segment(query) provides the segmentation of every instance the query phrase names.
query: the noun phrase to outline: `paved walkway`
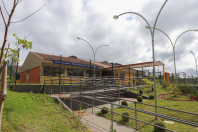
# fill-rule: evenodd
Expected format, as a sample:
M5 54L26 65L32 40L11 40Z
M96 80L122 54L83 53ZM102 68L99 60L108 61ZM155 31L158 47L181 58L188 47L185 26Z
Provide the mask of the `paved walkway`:
M94 115L99 111L101 110L98 108L94 108L93 111L94 114L92 114L92 108L87 109L86 111L81 119L81 120L88 128L94 132L109 132L110 130L111 120L109 120L103 117L98 117L100 116ZM113 128L116 129L117 132L137 132L133 129L119 124L115 122L113 124ZM110 104L106 104L104 105L103 105L97 106L101 108L104 106L110 108ZM115 102L113 103L119 104L119 101Z

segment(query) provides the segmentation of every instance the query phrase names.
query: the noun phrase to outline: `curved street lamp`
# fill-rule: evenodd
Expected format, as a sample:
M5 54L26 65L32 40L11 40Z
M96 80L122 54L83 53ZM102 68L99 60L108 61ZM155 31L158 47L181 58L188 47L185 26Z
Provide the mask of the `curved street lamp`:
M196 72L197 78L196 79L196 83L198 83L198 78L197 65L197 59L198 57L195 57L195 55L193 51L191 51L192 55L193 55L195 60Z
M166 33L162 30L158 28L154 28L157 30L163 33L169 40L172 46L173 50L174 65L175 75L175 84L177 84L177 79L176 66L175 53L175 47L178 40L182 35L188 32L194 31L198 31L198 29L194 30L187 30L183 32L179 35L178 36L175 41L173 44L173 42L169 36L166 34L168 33ZM146 26L147 29L151 29L152 28L153 30L153 27Z
M155 58L154 43L155 27L156 27L157 21L161 12L163 8L167 2L169 0L165 0L165 1L159 11L155 20L154 24L153 28L154 27L152 31L151 28L150 29L151 36L152 40L152 51L153 65L153 69L154 83L155 99L155 112L157 115L157 96L156 85L155 70ZM151 27L147 20L140 14L135 12L126 12L119 15L116 15L113 17L115 20L119 18L121 16L125 14L134 14L140 16L145 21L148 26ZM154 118L157 119L157 116Z
M91 44L86 40L79 37L76 38L80 40L81 40L87 43L90 47L93 53L94 59L94 63L95 61L96 54L98 50L98 49L102 47L103 46L110 46L108 45L100 45L97 47L95 51L94 50ZM95 80L95 63L94 65L94 82Z

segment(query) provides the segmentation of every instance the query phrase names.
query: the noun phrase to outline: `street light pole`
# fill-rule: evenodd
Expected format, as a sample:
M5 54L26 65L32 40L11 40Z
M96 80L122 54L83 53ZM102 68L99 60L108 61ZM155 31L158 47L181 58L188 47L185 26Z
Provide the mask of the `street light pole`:
M159 11L155 20L154 24L153 28L154 27L152 31L150 27L150 29L151 36L152 40L152 51L153 65L153 69L154 83L155 99L155 112L157 115L157 96L156 85L155 70L155 58L154 43L155 43L154 40L155 26L156 28L157 21L161 12L163 8L167 2L169 0L165 0L165 1ZM117 15L112 18L116 19L120 18L118 17L125 14L134 14L139 16L146 22L149 27L151 26L150 25L146 19L141 15L139 13L133 12L126 12L124 13L123 13L119 15ZM157 116L154 118L157 119Z
M95 62L95 60L96 54L99 48L103 46L110 46L108 45L100 45L96 48L95 52L91 44L87 41L86 40L79 37L77 37L77 39L85 41L91 48L91 49L93 53L94 59L94 64ZM94 82L95 80L95 64L94 65Z
M154 28L157 30L163 33L169 40L172 46L173 50L173 55L174 63L175 77L175 84L177 84L177 79L176 66L175 52L175 47L178 40L182 35L188 32L193 31L198 31L197 29L195 30L187 30L183 32L179 35L178 36L175 41L173 44L173 42L169 36L166 34L168 33L166 33L162 30L158 28ZM146 26L147 29L151 29L152 28L153 30L153 27L150 27Z
M193 51L191 51L192 55L194 56L196 69L196 76L197 74L196 82L198 85L198 78L197 65L197 57L196 59L195 55Z

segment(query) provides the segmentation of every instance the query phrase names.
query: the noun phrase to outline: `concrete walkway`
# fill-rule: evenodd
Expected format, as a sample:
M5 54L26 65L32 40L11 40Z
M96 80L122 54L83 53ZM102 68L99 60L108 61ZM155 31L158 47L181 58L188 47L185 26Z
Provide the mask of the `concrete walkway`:
M109 120L103 117L98 117L100 116L94 115L99 111L101 110L98 108L94 108L93 111L93 115L92 112L92 108L87 109L86 111L81 119L81 120L88 128L94 132L109 132L110 130L111 120ZM116 129L117 132L137 132L133 129L119 124L115 122L113 124L113 129ZM97 106L101 108L104 106L110 108L110 104L106 104L104 105L103 105ZM115 102L113 103L119 104L119 101Z

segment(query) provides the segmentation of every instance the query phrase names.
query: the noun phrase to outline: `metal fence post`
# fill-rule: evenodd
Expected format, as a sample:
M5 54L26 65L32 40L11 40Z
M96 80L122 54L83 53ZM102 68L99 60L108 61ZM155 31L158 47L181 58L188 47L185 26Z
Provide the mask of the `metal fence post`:
M45 79L44 77L44 81L43 90L44 95L45 93Z
M63 99L65 95L64 87L65 83L65 79L61 79L63 80L63 85L62 87Z
M51 78L51 86L50 93L50 97L52 94L52 76Z
M71 104L70 108L71 106L71 110L73 110L72 105L72 94L70 94L71 99L70 106Z
M94 80L94 84L92 88L92 115L93 113L94 101L94 89L93 89L95 85L95 78Z
M81 87L82 89L81 84L81 78L80 81L80 96L81 94Z
M119 91L119 106L120 104L120 87L118 85Z
M61 95L61 78L59 78L59 99Z
M113 114L114 116L113 111L113 107L114 107L112 103L111 104L111 125L110 129L111 127L111 132L113 132Z
M124 90L123 81L122 83L122 99L123 101L123 96Z
M136 106L136 102L134 102L135 106L135 119L136 119L135 123L136 127L136 132L137 130L137 115Z

